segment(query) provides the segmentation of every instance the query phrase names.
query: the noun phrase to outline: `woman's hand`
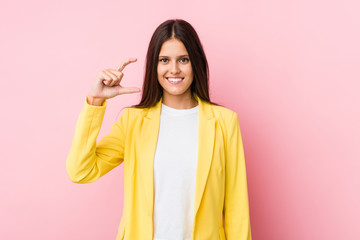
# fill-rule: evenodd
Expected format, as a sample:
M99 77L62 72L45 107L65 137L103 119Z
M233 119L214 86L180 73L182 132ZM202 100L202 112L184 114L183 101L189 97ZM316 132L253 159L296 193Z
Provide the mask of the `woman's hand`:
M124 75L122 71L123 71L125 67L129 64L137 61L137 58L130 58L123 62L117 70L113 69L109 69L103 70L98 73L90 91L87 96L88 102L89 104L94 105L100 106L107 99L112 98L118 95L132 93L140 92L141 90L135 87L124 87L120 85L120 83Z

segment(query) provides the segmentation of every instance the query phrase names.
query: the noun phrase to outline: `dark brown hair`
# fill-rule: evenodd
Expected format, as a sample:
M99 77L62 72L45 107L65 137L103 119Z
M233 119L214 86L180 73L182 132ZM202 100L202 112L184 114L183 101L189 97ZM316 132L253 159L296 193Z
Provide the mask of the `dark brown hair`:
M171 38L175 38L181 41L184 45L189 55L194 77L191 86L190 85L192 96L195 92L198 97L204 101L216 105L220 105L210 101L209 92L209 76L208 63L200 40L194 28L187 22L181 19L171 19L160 24L154 32L150 41L146 57L146 68L142 90L142 97L140 103L130 107L143 108L152 107L158 102L163 95L163 90L161 85L159 84L157 74L157 68L160 50L163 43Z

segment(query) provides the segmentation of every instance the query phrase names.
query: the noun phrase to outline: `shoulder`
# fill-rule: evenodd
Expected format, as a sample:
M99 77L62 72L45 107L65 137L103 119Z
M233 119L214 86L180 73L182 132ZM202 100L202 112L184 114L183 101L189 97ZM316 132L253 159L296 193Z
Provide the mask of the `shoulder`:
M225 138L227 139L231 138L236 137L240 134L240 125L238 116L237 112L229 108L212 104L213 114L214 112L215 119Z
M222 106L211 104L211 106L214 116L215 119L221 129L226 136L229 134L234 133L232 132L237 131L236 129L240 128L239 123L238 115L237 112L232 109Z
M237 113L233 110L229 108L223 106L219 106L214 104L211 104L211 107L213 111L215 118L221 119L227 122L231 121L236 115L237 118Z

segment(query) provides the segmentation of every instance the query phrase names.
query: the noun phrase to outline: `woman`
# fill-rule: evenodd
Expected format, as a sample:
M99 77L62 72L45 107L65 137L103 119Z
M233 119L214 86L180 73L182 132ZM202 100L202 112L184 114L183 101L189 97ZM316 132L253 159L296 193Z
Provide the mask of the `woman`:
M70 179L77 183L88 183L96 180L117 166L124 162L124 208L116 239L136 240L209 239L232 240L250 240L251 235L246 174L243 148L237 113L210 101L208 85L208 64L201 44L196 32L190 24L183 20L176 19L163 22L155 31L150 42L146 59L146 69L142 97L140 104L125 108L119 120L114 123L109 134L96 143L96 139L99 133L107 104L106 100L118 95L140 92L138 88L121 86L122 72L127 65L137 60L130 58L117 69L108 69L100 72L84 102L84 106L79 116L72 145L67 160L67 169Z

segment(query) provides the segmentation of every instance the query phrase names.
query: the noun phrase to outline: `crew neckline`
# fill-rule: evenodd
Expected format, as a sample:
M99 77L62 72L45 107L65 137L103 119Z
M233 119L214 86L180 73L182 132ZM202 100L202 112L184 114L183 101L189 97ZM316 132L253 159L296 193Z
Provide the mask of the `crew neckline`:
M192 108L188 109L176 109L168 106L162 103L162 107L161 111L166 114L175 115L179 116L180 115L186 115L198 112L199 110L199 104L196 106Z

